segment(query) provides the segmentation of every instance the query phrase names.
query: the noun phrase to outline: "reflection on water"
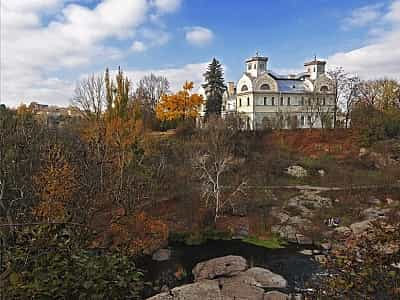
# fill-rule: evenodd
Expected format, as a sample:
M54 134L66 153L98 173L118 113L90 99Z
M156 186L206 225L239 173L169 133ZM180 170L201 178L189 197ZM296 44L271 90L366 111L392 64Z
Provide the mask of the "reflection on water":
M187 283L192 282L193 278L191 271L196 264L203 261L214 258L229 255L240 255L247 259L250 267L256 266L266 268L285 277L288 282L288 291L300 290L305 288L305 283L313 278L316 274L323 273L323 271L319 264L314 261L311 256L304 255L297 252L305 249L304 247L292 246L282 249L268 249L244 243L238 240L233 240L229 241L209 241L204 244L196 246L188 246L180 244L174 244L169 246L172 251L172 255L170 260L161 262L154 261L148 257L142 259L139 263L140 266L147 270L146 279L151 282L156 286L156 290L166 285L170 288Z

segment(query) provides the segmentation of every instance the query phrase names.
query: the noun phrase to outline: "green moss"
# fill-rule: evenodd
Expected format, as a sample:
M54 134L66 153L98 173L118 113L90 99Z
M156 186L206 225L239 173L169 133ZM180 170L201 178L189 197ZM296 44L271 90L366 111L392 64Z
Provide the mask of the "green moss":
M287 244L279 238L277 237L271 237L273 238L267 240L263 240L259 239L256 237L251 236L242 240L244 242L261 247L267 248L270 249L275 249L284 248Z
M199 245L204 243L210 240L231 240L232 236L229 232L218 231L211 229L207 229L209 230L190 232L174 232L170 233L169 238L169 242L174 242L183 243L187 245Z

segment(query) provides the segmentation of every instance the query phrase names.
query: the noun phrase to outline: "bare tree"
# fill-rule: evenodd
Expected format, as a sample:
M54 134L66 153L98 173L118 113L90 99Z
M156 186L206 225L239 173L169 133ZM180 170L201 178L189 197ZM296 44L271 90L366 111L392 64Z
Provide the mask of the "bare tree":
M135 94L136 98L142 100L145 106L153 112L155 112L155 108L162 95L167 94L170 88L170 84L167 78L163 76L157 76L151 73L150 75L145 76L139 81L137 89Z
M105 138L106 132L104 120L104 115L107 105L106 101L105 78L101 75L95 75L93 74L77 83L74 96L71 104L82 113L88 123L87 125L93 133L85 135L93 137L91 141L94 146L97 160L99 161L100 175L99 181L100 185L100 189L103 193L104 185L104 169L107 151L107 146L105 142Z
M235 187L225 185L227 176L232 167L240 162L233 156L233 144L232 139L235 131L225 125L224 120L211 118L207 124L207 129L201 133L201 146L202 150L196 152L192 160L194 169L198 170L203 189L202 196L206 203L207 207L214 207L215 217L215 222L218 218L223 208L230 204L231 206L236 197L244 194L244 187L246 183L242 181Z
M73 106L79 109L87 119L92 119L93 117L97 120L99 120L105 108L105 89L104 80L103 76L93 74L84 79L77 83L74 96L72 100Z
M334 129L336 127L337 119L337 115L339 108L340 102L342 98L344 90L344 88L347 82L348 75L341 66L336 68L328 72L329 77L332 79L333 83L334 98L333 119L333 125Z
M348 128L350 124L349 124L351 113L355 103L358 98L358 91L360 84L360 79L356 76L347 76L347 77L344 84L342 88L343 92L342 93L342 99L345 112L345 128Z

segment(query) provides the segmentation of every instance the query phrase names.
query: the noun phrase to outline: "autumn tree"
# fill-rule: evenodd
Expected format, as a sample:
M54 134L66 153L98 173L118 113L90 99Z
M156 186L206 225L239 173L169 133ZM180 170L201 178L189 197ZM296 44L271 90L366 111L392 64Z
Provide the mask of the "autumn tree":
M131 85L129 79L125 76L119 67L115 82L110 78L108 69L106 71L105 80L107 109L105 114L106 130L106 142L111 149L113 157L116 162L118 171L118 186L114 192L115 197L117 201L127 203L130 195L123 185L127 182L126 173L126 169L128 165L135 157L138 144L138 140L141 134L142 128L142 124L140 118L140 112L130 99Z
M48 221L65 221L70 217L69 215L68 206L74 205L74 195L78 189L78 183L75 169L67 160L60 145L55 144L53 145L49 145L47 150L44 155L44 159L43 166L38 174L34 179L40 200L39 204L34 210L35 215Z
M222 67L220 63L217 59L213 58L212 62L209 65L206 72L204 74L205 82L203 85L203 87L207 96L206 107L206 117L216 114L214 115L220 116L222 108L222 101L223 95L226 89L224 81L224 76Z
M157 106L156 112L157 114L157 118L162 121L183 121L187 120L194 119L199 115L199 110L200 106L203 102L202 96L192 92L194 86L193 82L185 82L181 91L171 95L163 95L160 102Z

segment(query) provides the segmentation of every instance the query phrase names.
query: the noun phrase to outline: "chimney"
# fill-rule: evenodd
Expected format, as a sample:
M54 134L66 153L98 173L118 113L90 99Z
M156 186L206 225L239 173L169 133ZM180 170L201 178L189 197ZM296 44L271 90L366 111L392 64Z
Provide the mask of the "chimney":
M228 88L227 86L228 95L231 96L235 94L235 86L234 82L227 82L227 84Z

